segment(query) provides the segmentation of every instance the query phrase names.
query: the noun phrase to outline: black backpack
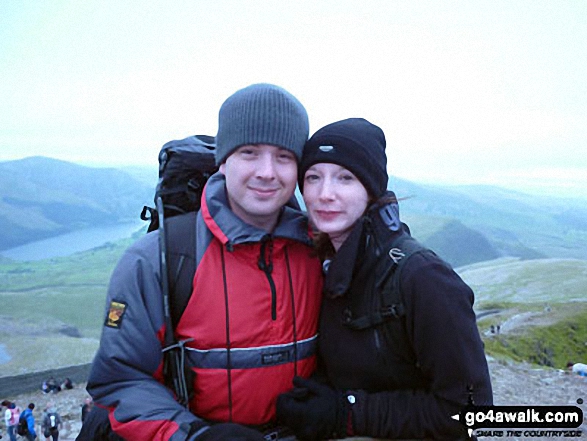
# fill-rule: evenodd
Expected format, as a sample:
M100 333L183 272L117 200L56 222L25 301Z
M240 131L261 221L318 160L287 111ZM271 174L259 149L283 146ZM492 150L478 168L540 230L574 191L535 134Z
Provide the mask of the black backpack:
M28 427L28 423L26 419L25 415L21 414L19 418L19 419L16 430L17 434L23 436L27 435L29 432Z
M140 219L150 221L148 232L159 230L160 269L166 330L164 338L164 376L166 385L175 392L177 401L188 408L192 392L191 370L185 368L185 358L183 344L175 339L174 329L191 295L191 280L195 271L195 214L199 209L203 189L209 177L218 171L215 161L215 138L207 135L198 135L165 143L159 154L159 178L154 197L155 208L144 206Z
M159 154L159 178L155 193L154 201L156 208L144 206L141 215L141 220L150 221L148 233L159 228L160 214L166 219L178 215L199 210L202 191L209 177L218 170L215 163L215 138L207 135L195 135L184 139L171 141L164 144ZM157 201L161 197L162 207L157 207Z
M45 414L44 424L46 428L52 431L53 431L57 430L58 426L58 417L57 413L53 412L52 412Z
M376 294L381 300L381 309L369 311L358 317L354 316L349 309L345 318L345 325L352 329L359 331L374 327L389 321L400 319L405 316L405 311L401 283L401 276L402 270L412 257L418 254L436 254L431 250L425 247L412 237L408 226L400 221L398 204L394 202L385 205L378 209L378 214L374 215L374 220L368 222L368 229L377 244L378 252L387 254L391 261L384 259L378 259L376 265L371 269L375 274L375 288Z

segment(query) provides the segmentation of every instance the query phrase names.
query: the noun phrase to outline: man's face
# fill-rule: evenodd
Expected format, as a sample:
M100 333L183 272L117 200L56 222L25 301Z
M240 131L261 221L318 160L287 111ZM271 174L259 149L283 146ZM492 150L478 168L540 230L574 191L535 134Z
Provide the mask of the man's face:
M220 167L220 171L225 175L228 198L232 211L245 222L267 231L272 230L277 220L280 210L292 196L297 182L297 163L295 155L286 149L266 144L243 145L235 150Z

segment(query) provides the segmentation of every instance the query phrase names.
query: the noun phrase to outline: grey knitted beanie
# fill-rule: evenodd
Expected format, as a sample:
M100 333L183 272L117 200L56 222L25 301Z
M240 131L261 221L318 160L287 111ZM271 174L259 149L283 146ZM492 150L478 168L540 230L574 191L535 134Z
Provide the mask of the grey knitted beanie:
M216 164L220 165L239 146L251 144L267 144L282 147L294 153L299 163L304 145L308 138L309 130L308 114L302 104L292 95L282 88L271 84L253 84L234 93L223 104L219 112L219 125L216 140Z

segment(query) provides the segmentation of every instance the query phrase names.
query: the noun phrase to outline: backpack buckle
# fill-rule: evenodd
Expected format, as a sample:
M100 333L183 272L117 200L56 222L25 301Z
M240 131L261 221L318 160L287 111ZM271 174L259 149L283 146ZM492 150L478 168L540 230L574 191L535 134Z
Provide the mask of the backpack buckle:
M348 325L349 324L351 323L353 319L353 315L351 310L348 307L343 310L343 323Z
M391 248L388 253L390 257L396 265L397 265L402 258L405 257L405 253L399 248Z
M381 308L381 314L382 318L386 319L391 318L397 318L403 315L404 313L403 305L399 304L394 304L386 306L385 306Z

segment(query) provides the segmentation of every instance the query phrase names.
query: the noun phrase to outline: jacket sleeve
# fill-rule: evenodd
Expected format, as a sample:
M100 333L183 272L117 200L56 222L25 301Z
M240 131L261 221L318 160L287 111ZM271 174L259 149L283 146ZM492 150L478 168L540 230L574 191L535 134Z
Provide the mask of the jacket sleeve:
M38 436L37 435L35 429L35 420L32 411L29 411L26 417L27 424L29 432L34 437Z
M171 391L155 378L161 378L162 356L162 339L164 324L159 264L158 233L154 232L146 235L125 252L112 274L108 291L105 318L100 344L90 372L87 389L97 405L109 409L112 429L123 438L132 439L167 440L185 440L190 430L207 424L176 402Z
M401 276L402 295L406 310L406 331L412 345L417 364L429 386L426 390L400 390L371 393L360 392L352 415L356 434L385 438L420 438L449 439L463 436L464 426L450 418L469 402L469 396L476 405L492 405L492 392L488 368L473 309L474 296L472 291L452 269L435 255L419 254L413 256L403 270Z

